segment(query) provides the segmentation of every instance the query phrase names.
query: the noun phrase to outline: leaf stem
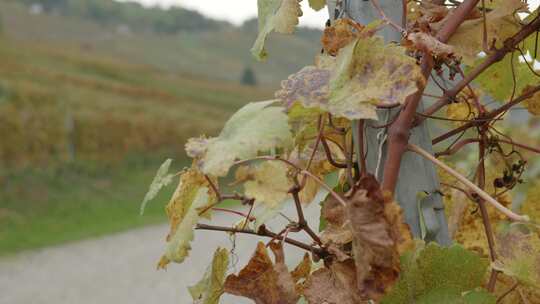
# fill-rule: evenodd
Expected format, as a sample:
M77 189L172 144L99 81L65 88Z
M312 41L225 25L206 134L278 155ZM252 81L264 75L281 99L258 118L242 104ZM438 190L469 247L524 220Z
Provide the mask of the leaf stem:
M479 195L483 199L509 218L515 221L524 222L529 222L530 220L528 216L524 215L519 215L513 212L505 207L487 193L481 189L476 185L460 174L433 156L428 152L417 146L413 144L408 144L408 149L422 156L428 160L432 162L451 175L463 184Z

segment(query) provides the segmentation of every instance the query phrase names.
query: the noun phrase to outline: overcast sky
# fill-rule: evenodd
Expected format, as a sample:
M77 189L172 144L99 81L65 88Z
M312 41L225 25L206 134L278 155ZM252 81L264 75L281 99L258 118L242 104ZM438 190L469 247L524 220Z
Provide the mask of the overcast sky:
M174 5L192 9L197 11L204 15L211 17L215 19L226 20L235 24L240 24L245 20L256 16L257 12L257 0L132 0L147 5L157 5L167 7ZM300 19L300 25L316 27L323 27L325 22L328 17L327 11L324 9L318 12L308 8L308 1L302 1L304 15ZM530 7L534 8L539 5L540 0L529 0Z
M196 10L202 14L216 19L225 20L238 25L244 21L257 15L257 0L132 0L147 5L159 5L165 7L175 5ZM316 27L323 27L328 17L327 11L323 10L316 12L308 7L308 2L303 0L302 5L304 14L300 20L301 25Z

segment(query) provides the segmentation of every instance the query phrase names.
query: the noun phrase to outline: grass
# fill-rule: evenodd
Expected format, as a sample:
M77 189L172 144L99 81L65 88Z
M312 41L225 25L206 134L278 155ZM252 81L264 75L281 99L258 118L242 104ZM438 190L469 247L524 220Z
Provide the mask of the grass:
M319 48L317 39L275 35L269 41L270 61L264 64L255 62L248 51L257 33L232 28L207 32L184 32L172 35L162 35L141 32L128 35L117 34L115 29L80 19L53 15L30 15L25 7L16 2L0 1L0 10L3 32L0 36L0 255L106 234L166 220L163 207L174 187L166 190L150 204L145 217L138 217L139 205L158 166L165 157L177 159L176 168L184 166L183 145L188 138L202 134L215 135L233 112L247 102L270 99L279 81L309 63ZM245 66L252 66L261 85L257 87L242 86L238 83Z
M233 83L164 71L154 67L94 54L84 54L66 47L17 41L3 38L0 45L0 256L17 252L120 231L166 220L163 207L175 186L170 187L151 203L144 217L138 215L140 203L160 163L167 157L177 159L176 169L185 165L183 147L187 138L204 134L215 135L229 116L238 108L249 101L265 99L272 95L270 89L248 87Z
M163 207L175 186L170 186L161 192L155 200L149 204L144 216L139 216L139 205L152 178L155 170L149 169L159 165L156 161L143 164L138 160L134 163L126 162L109 169L87 164L71 164L47 170L27 170L5 177L9 181L3 185L3 190L0 194L1 205L0 212L0 256L14 253L23 250L58 244L73 240L102 235L144 225L165 221Z

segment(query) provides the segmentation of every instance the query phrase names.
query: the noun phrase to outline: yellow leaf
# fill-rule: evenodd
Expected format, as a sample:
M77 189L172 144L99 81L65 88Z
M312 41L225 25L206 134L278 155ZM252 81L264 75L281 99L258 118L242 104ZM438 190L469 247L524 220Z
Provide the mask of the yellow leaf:
M219 299L223 292L223 286L229 261L229 256L228 251L224 248L218 248L215 252L211 264L200 281L196 284L187 288L196 304L219 304Z
M264 46L267 36L273 31L281 33L289 34L293 32L295 27L299 22L299 18L302 14L298 0L257 0L258 9L259 33L255 42L251 50L252 54L259 60L263 60L268 56Z
M280 161L265 161L253 168L251 174L254 178L244 183L245 195L252 198L255 198L256 202L262 203L271 208L276 206L287 198L289 189L293 186L288 176L288 168L286 164Z
M528 99L526 100L524 104L530 114L538 116L539 114L540 116L540 91L538 92L537 92ZM523 93L525 93L533 88L532 86L527 86L523 91Z
M214 203L217 199L214 193L209 189L208 184L202 173L197 170L195 166L185 171L181 176L179 183L170 201L166 207L166 212L170 222L170 231L167 237L167 244L165 253L158 263L158 268L165 268L170 261L181 263L187 256L191 248L190 243L193 238L193 230L199 219L200 208Z
M516 33L522 27L519 23L519 18L515 13L525 11L527 6L521 0L499 0L493 1L492 10L486 14L487 36L488 47L494 42L496 47L501 47L504 40ZM483 45L483 19L480 15L478 18L463 22L449 40L448 44L453 46L457 54L463 56L463 62L469 65L473 63L482 49Z

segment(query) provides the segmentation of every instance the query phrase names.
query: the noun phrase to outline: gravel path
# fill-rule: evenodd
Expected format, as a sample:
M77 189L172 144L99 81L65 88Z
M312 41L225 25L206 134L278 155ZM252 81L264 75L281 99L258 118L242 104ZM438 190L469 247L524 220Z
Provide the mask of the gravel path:
M171 264L167 271L156 271L155 266L164 246L164 238L169 228L165 225L158 225L116 234L97 239L91 239L60 246L22 253L15 256L0 260L0 304L64 304L84 304L88 303L133 304L142 303L177 304L192 303L191 299L185 287L192 284L201 278L217 246L232 247L232 243L226 234L219 232L197 231L190 256L183 264ZM239 261L229 270L237 272L247 261L255 248L257 237L241 235L237 237L236 246ZM286 254L288 264L293 265L300 260L303 252L291 246L287 246ZM318 204L312 204L306 212L308 218L314 219L311 224L315 228L319 213ZM222 299L221 304L231 304L252 303L241 298L225 295ZM225 224L225 217L214 219L213 223ZM298 240L307 240L303 235L295 236ZM287 214L294 215L294 210L287 210ZM270 225L277 225L281 218Z

